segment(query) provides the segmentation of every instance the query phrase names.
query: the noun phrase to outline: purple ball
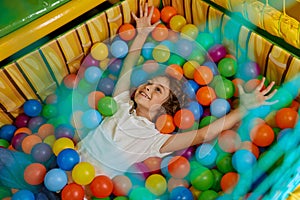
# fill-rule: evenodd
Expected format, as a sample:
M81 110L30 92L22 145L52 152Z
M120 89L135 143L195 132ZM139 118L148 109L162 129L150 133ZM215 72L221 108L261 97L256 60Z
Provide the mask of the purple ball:
M98 87L99 90L103 92L106 96L111 96L114 89L115 84L113 80L107 77L106 78L102 78L99 82Z
M226 47L220 44L217 44L215 45L209 49L208 53L210 58L215 62L218 62L219 61L226 56L227 53L226 48Z
M11 143L14 149L16 149L18 151L22 151L22 141L25 140L23 139L29 135L26 133L19 133L13 137Z
M108 66L108 69L111 74L115 76L118 76L120 72L122 65L122 59L112 59L112 62L111 60Z
M179 39L176 44L176 53L184 58L188 58L192 52L193 50L193 44L190 40L186 39Z
M81 63L81 67L88 68L86 67L93 66L99 66L99 61L95 59L90 55L92 54L90 54L86 56L82 64Z
M24 113L23 113L19 115L18 115L15 120L14 123L14 124L17 128L26 127L27 127L27 125L30 119L31 118Z
M247 62L246 62L240 65L238 71L238 76L245 81L246 81L257 78L257 76L259 76L261 72L259 65L255 62L251 61Z
M189 160L193 157L195 150L196 150L194 146L190 146L192 147L189 147L185 149L178 151L176 151L175 155L180 156L182 156Z
M64 137L72 139L74 137L75 133L74 128L71 126L66 124L62 124L58 126L55 130L55 136L57 139L60 138Z
M46 122L45 118L44 118L41 116L36 116L38 117L34 117L29 120L28 124L28 128L34 133L38 131L39 127L45 123Z
M40 163L48 161L50 159L52 154L53 154L51 146L46 143L39 143L32 147L31 154L35 161Z

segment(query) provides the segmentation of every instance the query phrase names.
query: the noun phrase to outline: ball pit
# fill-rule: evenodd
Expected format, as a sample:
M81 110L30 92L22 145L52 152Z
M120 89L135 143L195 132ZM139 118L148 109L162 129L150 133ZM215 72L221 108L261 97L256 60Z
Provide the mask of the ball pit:
M74 130L68 129L70 121L65 112L58 108L63 102L58 94L58 99L42 105L38 100L28 100L23 104L24 113L18 116L13 125L6 125L0 128L0 138L11 144L11 148L32 155L36 163L28 166L24 173L24 178L30 185L37 185L43 183L47 190L61 193L61 199L82 199L85 191L82 186L90 186L94 198L116 198L124 196L134 199L160 197L165 196L169 199L193 199L197 192L197 199L213 199L232 192L240 177L246 171L255 167L262 153L258 151L276 145L273 127L265 123L259 124L248 132L251 142L238 137L236 130L230 130L230 134L223 132L217 139L217 146L213 148L212 144L205 144L199 145L197 151L189 151L189 156L185 157L182 151L167 159L154 158L144 161L145 167L148 171L144 175L143 186L136 186L129 176L119 176L112 178L104 176L96 176L94 168L90 163L80 162L75 146L77 139ZM150 37L149 42L144 45L142 50L143 64L150 60L154 61L160 65L167 65L165 72L178 79L186 79L189 84L185 89L188 95L192 100L186 108L179 111L173 116L162 116L165 123L156 125L159 131L164 134L172 134L174 131L192 129L195 124L198 129L227 114L233 107L230 103L238 97L236 84L244 84L245 90L250 91L260 74L260 67L254 62L239 63L235 59L226 57L227 51L224 45L216 44L211 35L200 31L194 25L190 24L170 6L164 8L159 12L156 8L152 19L153 23L160 19L166 24L161 24L154 29ZM118 106L111 96L122 64L122 60L128 53L129 41L135 37L136 33L131 24L124 24L119 29L120 38L114 40L110 46L103 43L94 44L91 50L91 54L87 56L82 65L85 69L84 76L70 74L63 79L62 86L68 92L76 90L89 96L86 102L78 103L78 107L84 107L85 111L80 115L79 120L82 125L75 123L70 127L93 129L97 127L105 117L113 116ZM295 127L298 116L298 109L282 108L289 106L295 96L287 90L280 90L280 95L275 95L274 99L280 99L280 105L272 105L276 109L281 108L275 115L275 124L279 129L291 128ZM132 83L136 86L145 81L149 73L157 71L157 67L150 69L145 67L133 75L138 76ZM46 172L43 163L50 159L53 153L56 157L57 167ZM193 42L197 42L207 53L197 57L192 52ZM31 192L20 190L12 196L16 199L32 198ZM110 62L106 71L98 67L100 62L110 57L118 63ZM67 183L67 177L65 171L72 171L73 183ZM21 132L15 135L17 129L27 127L34 133ZM170 31L183 33L175 37L171 35ZM45 139L54 134L53 142L49 142ZM38 116L42 118L39 122L30 122ZM165 41L169 42L178 48L174 50ZM63 117L59 119L53 119L59 115ZM205 153L199 149L206 147ZM287 98L281 99L285 93ZM200 164L192 166L192 162ZM172 30L167 30L167 24ZM49 151L51 147L53 152Z

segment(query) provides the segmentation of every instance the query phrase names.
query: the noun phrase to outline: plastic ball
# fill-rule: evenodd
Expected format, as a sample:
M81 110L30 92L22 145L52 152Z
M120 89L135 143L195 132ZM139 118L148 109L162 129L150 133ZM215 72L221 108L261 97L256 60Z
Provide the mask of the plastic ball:
M15 119L14 124L17 128L26 127L27 127L27 125L30 119L30 117L24 113L22 113L18 115Z
M29 135L22 140L22 149L24 153L30 154L33 147L35 145L42 142L42 140L38 135L34 134L30 135Z
M112 97L107 96L102 98L98 101L98 110L102 115L107 116L111 116L115 113L117 112L118 106L116 102Z
M160 164L161 173L166 177L170 177L171 176L168 170L168 166L169 162L173 157L174 156L167 156L163 158Z
M229 102L225 99L217 98L219 99L216 99L211 103L210 108L211 115L216 116L214 117L220 118L224 116L229 112L231 108Z
M103 72L102 71L99 67L94 66L90 66L92 67L89 67L85 70L84 75L85 80L89 83L97 83L100 79L102 75Z
M278 89L278 90L272 98L267 101L273 102L274 101L279 101L276 103L271 105L272 109L277 110L278 110L284 107L288 107L290 106L292 101L293 101L293 97L291 93L287 90L282 87L283 88Z
M168 179L167 188L168 186L168 191L169 193L173 191L172 190L176 188L176 187L180 187L181 186L187 188L189 187L189 182L185 179L181 178L177 178L171 177Z
M230 153L221 153L217 156L216 163L217 168L220 172L225 173L235 171L235 170L232 165L232 154Z
M240 148L238 149L244 149L248 150L257 158L259 157L260 153L260 151L258 147L250 141L244 141L243 143L242 141Z
M46 122L45 118L44 118L41 116L37 116L32 118L31 118L28 123L27 125L30 130L33 130L31 131L35 133L36 132L37 132L39 127Z
M57 157L59 153L63 150L69 148L74 149L75 147L74 143L71 139L63 137L58 139L54 142L52 150Z
M207 168L203 166L201 166L191 171L190 176L190 178L192 186L198 190L207 190L211 188L213 186L214 182L214 176L212 172Z
M190 171L190 165L189 160L182 156L175 156L171 158L168 165L168 171L172 177L177 178L183 178L187 176Z
M275 135L273 129L268 125L264 123L261 123L252 128L252 129L250 133L250 137L253 143L258 146L261 147L266 147L270 145L274 141Z
M20 190L13 194L12 198L10 199L15 200L35 200L35 196L34 195L31 191L23 189L24 190Z
M239 174L235 172L229 172L225 174L224 174L222 178L220 183L222 190L226 193L231 193L234 188L236 185L239 179Z
M118 76L121 70L123 62L122 59L111 59L108 64L107 68L110 74L115 75L113 76Z
M167 182L165 178L162 175L158 174L152 174L146 179L145 183L145 187L152 193L157 196L159 196L165 193L167 189Z
M160 20L160 16L161 18L160 14L160 10L156 7L153 8L153 13L151 19L151 24L153 24ZM150 13L151 9L151 7L148 7L148 13Z
M145 167L143 168L148 169L148 172L155 173L159 173L160 171L160 167L162 160L162 158L158 157L157 157L153 156L155 157L150 157L143 161L142 163L145 164Z
M193 24L187 24L183 26L180 31L181 32L181 36L188 39L195 40L197 38L199 30L198 32L198 30L197 26Z
M56 106L52 104L47 104L43 107L42 112L42 116L46 118L46 119L50 119L57 116L58 114L58 110L57 106Z
M227 53L226 48L226 47L220 44L217 44L215 45L210 48L209 48L208 52L209 56L214 62L218 62L223 58L225 57Z
M174 188L171 192L169 197L170 199L171 200L185 199L190 200L194 199L192 192L188 189L182 186L181 186Z
M214 44L215 42L215 40L212 34L204 32L199 32L197 37L196 40L197 43L206 50L210 49Z
M86 185L90 184L93 180L95 176L95 171L94 166L87 162L79 162L79 163L75 165L72 171L72 177L75 183L79 184L80 185Z
M187 39L181 38L175 43L176 49L176 53L183 58L187 59L191 54L194 48L192 41L191 41Z
M130 41L131 40L135 37L136 33L136 29L135 28L132 24L128 23L125 23L120 26L118 31L119 35L120 38L126 41Z
M242 149L240 149L235 152L232 157L232 165L236 171L240 173L244 173L252 169L252 168L256 163L256 158L252 152L248 150Z
M160 115L157 119L155 123L156 129L158 130L162 133L166 133L167 134L172 133L175 129L176 128L174 122L173 123L173 118L172 116L167 114L162 114L164 115Z
M177 111L174 116L174 123L178 128L182 129L186 129L190 128L194 125L195 119L193 114L190 110L186 109L182 109L178 111Z
M202 65L205 61L206 59L206 55L204 51L199 49L195 49L195 51L194 49L188 58L188 60L192 60L196 61L200 64ZM193 45L194 47L196 46L194 45ZM205 66L204 64L203 66Z
M113 92L115 86L115 82L110 78L108 77L104 77L106 78L101 78L98 84L98 89L102 92L107 96L111 96Z
M212 145L207 143L204 143L197 147L195 154L195 157L198 162L204 166L207 167L211 168L215 166L215 164L217 156L217 152Z
M161 15L160 13L161 19L163 22L168 24L169 23L171 18L177 14L177 10L174 7L170 6L166 6L162 8L161 11Z
M37 144L33 146L31 150L31 154L33 158L36 162L41 162L39 163L45 162L49 160L52 154L52 150L50 146L51 145L49 145L45 143L37 143Z
M98 101L106 95L103 92L99 91L94 91L88 94L88 104L91 108L96 109L97 109Z
M160 41L158 42L166 40L168 37L168 32L169 32L167 28L164 24L158 24L153 30L151 33L152 38L156 41Z
M185 62L183 66L183 72L186 78L191 79L195 78L194 77L194 74L196 70L200 65L199 66L198 62L191 60L186 62Z
M63 83L66 88L71 89L77 88L79 81L79 77L78 79L77 74L70 74L66 75L63 79Z
M202 117L203 113L203 107L196 101L190 101L187 107L188 111L189 110L193 113L195 120L199 120Z
M61 196L62 200L71 200L69 199L76 200L80 200L84 199L84 190L82 186L75 183L68 183L63 189L61 193Z
M187 23L186 19L182 16L177 14L175 15L170 19L169 24L169 25L172 30L180 32L183 26L185 26Z
M219 195L216 191L212 190L207 190L202 192L201 192L198 198L198 200L213 200L217 199Z
M57 138L66 137L71 139L73 138L75 134L75 130L74 129L71 125L67 124L61 124L57 126L55 130L55 137Z
M24 139L25 138L29 135L25 133L20 133L16 135L12 138L11 143L13 148L18 151L22 151L22 142Z
M153 199L154 197L154 196L149 190L144 187L136 187L132 189L129 194L129 199L132 200L141 200L141 198L146 200L147 199Z
M235 87L231 80L224 78L220 81L218 81L214 87L216 95L220 98L227 99L231 98L234 95L235 91Z
M42 125L41 125L38 130L37 134L43 139L48 136L51 135L53 135L55 131L55 127L51 124L46 123Z
M260 67L256 62L250 61L240 64L240 65L238 69L238 77L244 80L244 81L248 81L248 80L257 78L258 74L259 76L261 72Z
M239 78L235 78L231 81L234 85L234 91L235 91L233 95L234 97L238 97L239 95L238 85L239 85L243 86L245 82L245 81Z
M240 147L241 143L241 139L239 135L238 135L236 131L232 130L229 129L222 132L218 137L218 144L221 149L225 152L232 153L234 152Z
M93 196L97 197L98 198L105 198L109 196L112 193L113 189L113 184L112 180L108 177L104 175L97 175L90 184L90 188L92 192Z
M33 185L37 185L41 184L44 180L44 178L46 174L47 171L45 166L39 163L32 163L25 168L24 173L24 179L28 184Z
M172 64L168 66L165 71L166 73L167 74L174 78L178 80L181 80L183 76L183 70L181 66L176 64Z
M275 118L277 126L282 129L289 128L294 128L297 122L299 117L297 111L291 108L282 108L276 112Z
M102 121L102 117L100 113L98 113L100 112L94 109L90 109L86 111L85 111L82 116L82 120L81 118L83 124L86 128L93 129L97 127L101 122Z
M167 62L168 65L175 64L179 65L180 66L184 66L182 65L186 62L185 58L182 57L176 53L172 52L168 61Z
M23 105L24 113L30 117L35 117L39 115L42 110L42 105L39 101L34 99L29 99L31 100L27 100Z
M210 188L213 190L217 192L219 192L221 189L220 182L222 178L223 174L217 169L212 169L211 172L213 173L214 177L214 183L212 187Z
M78 152L76 150L69 148L62 150L58 155L56 161L59 167L64 170L67 171L68 171L72 170L75 165L79 163L80 159Z
M191 99L195 99L196 97L196 93L200 86L193 80L190 80L186 81L183 85L183 89L185 94Z
M196 68L194 72L194 80L200 85L208 85L213 79L213 73L209 67L205 66L200 66Z
M167 61L169 59L170 55L170 51L167 46L162 45L158 45L153 49L152 54L153 58L158 62L163 63Z
M196 97L198 102L202 105L205 106L209 106L212 102L214 100L217 98L216 95L215 90L212 88L208 86L204 86L200 88L199 88L196 93Z
M14 133L17 129L17 127L11 124L6 124L0 127L0 138L3 139L4 139L10 142L14 135Z
M127 55L128 51L128 47L127 43L121 40L116 40L114 41L113 41L110 47L111 54L116 58L123 58Z
M238 69L236 60L235 60L231 58L224 58L220 60L218 64L218 69L221 75L225 77L230 77L234 76L237 72L237 68Z
M126 176L122 175L118 175L112 178L113 185L113 189L112 193L116 196L127 196L132 187L132 183L130 179Z
M46 188L50 191L54 192L59 191L64 188L67 183L68 180L66 172L64 170L57 168L56 168L49 170L46 174L44 180L44 184Z
M99 42L97 43L96 43L91 47L91 51L90 53L93 58L100 61L105 59L106 57L107 59L108 54L109 54L107 45L105 43Z
M7 148L11 145L10 144L7 140L3 139L0 139L0 148Z
M142 48L141 53L145 60L149 60L153 59L152 54L152 52L156 45L154 43L150 42L146 42L146 44L145 42Z

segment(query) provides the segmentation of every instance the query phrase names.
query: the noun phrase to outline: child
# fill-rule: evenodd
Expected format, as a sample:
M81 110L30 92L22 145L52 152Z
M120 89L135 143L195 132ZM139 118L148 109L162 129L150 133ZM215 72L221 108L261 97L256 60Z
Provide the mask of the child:
M151 18L153 11L153 6L148 14L147 2L144 11L140 5L140 18L132 14L136 22L137 34L130 48L130 52L126 57L117 83L113 95L119 106L119 110L111 117L105 118L99 127L85 137L79 144L79 151L81 156L81 160L91 163L97 168L95 173L99 174L103 173L111 177L125 172L135 163L143 161L150 157L163 157L175 151L184 149L213 139L224 130L232 128L245 114L247 110L262 105L269 105L275 103L266 101L275 94L276 90L267 95L274 85L274 81L265 89L261 91L264 85L264 78L258 87L251 93L245 93L242 87L239 85L241 106L239 108L212 123L208 126L200 129L177 134L161 134L155 127L155 120L157 116L163 112L173 115L184 105L184 95L179 81L167 76L158 76L137 87L131 100L129 90L132 71L138 60L142 47L146 40L148 35L159 22L151 25Z

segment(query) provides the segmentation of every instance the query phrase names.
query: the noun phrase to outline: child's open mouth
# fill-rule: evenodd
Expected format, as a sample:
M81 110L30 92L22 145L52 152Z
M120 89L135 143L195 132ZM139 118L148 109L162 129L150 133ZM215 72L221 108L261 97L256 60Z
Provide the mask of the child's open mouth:
M140 94L144 97L150 100L150 98L145 92L141 91Z

